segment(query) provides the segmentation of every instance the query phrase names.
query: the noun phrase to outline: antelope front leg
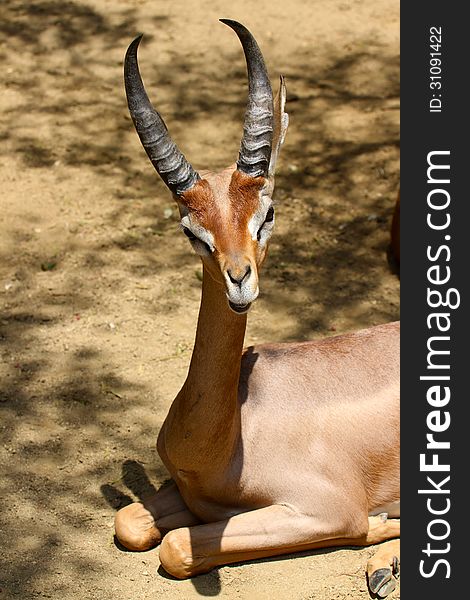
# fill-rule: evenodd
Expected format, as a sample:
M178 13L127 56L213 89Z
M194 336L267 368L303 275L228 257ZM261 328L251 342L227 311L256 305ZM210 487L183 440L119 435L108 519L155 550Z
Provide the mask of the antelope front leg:
M345 525L339 517L335 524L316 517L305 515L288 505L275 505L268 507L239 514L227 520L188 528L186 527L169 532L164 538L160 548L160 561L165 570L177 578L185 578L206 572L219 565L271 556L318 547L353 544L362 545L366 543L368 528L367 516L360 520L353 533L351 525Z
M124 507L117 512L115 518L115 534L120 543L128 549L135 551L143 551L148 550L158 544L167 531L178 528L196 525L200 522L187 508L174 481L141 502L133 503Z
M317 517L303 515L288 505L276 505L240 514L224 521L173 530L165 536L160 548L160 561L165 570L175 577L182 579L206 572L219 565L272 556L303 550L346 545L365 546L382 542L399 536L399 520L388 520L383 516L360 518L355 526L339 518L336 523L330 523ZM371 586L376 583L381 598L387 595L395 587L387 584L386 577L382 577L385 565L391 564L392 570L397 564L390 554L379 550L376 561L369 561L368 572L372 579ZM396 552L395 546L391 551Z

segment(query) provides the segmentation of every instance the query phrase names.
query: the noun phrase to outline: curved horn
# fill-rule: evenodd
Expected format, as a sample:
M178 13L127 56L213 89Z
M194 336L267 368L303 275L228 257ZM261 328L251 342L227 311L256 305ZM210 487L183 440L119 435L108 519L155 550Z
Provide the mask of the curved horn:
M253 177L262 176L267 177L272 147L274 117L273 116L273 101L272 90L264 60L258 45L251 33L242 25L235 21L221 18L220 21L232 28L239 38L243 48L247 64L249 89L248 94L248 100L244 124L244 131L237 165L237 169Z
M137 49L142 38L141 34L130 45L126 53L124 64L124 78L129 110L137 132L142 143L154 167L170 190L177 195L181 194L191 188L200 178L199 174L195 171L179 150L169 135L167 128L161 116L153 107L146 92L140 75L137 58Z

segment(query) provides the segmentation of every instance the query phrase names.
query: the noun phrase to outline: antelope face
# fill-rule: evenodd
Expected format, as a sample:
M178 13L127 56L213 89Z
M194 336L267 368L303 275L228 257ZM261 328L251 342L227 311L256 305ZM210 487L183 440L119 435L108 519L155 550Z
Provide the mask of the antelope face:
M274 209L265 178L260 177L254 178L232 168L226 170L219 174L207 174L195 184L191 190L182 194L179 203L182 231L188 238L196 252L200 255L206 270L215 280L224 285L229 305L236 313L245 313L259 294L258 281L258 271L265 258L269 239L274 226Z
M267 246L274 224L274 210L271 199L274 186L274 174L277 157L287 129L288 118L284 110L286 91L282 77L278 95L274 101L270 82L261 52L254 38L246 28L235 21L221 20L235 31L241 41L247 64L249 88L243 135L237 164L217 174L196 172L173 142L162 118L152 105L144 89L137 62L137 49L142 36L135 39L127 50L124 66L124 76L129 109L139 137L154 167L173 194L180 210L182 230L200 256L208 273L225 287L227 299L232 310L238 313L246 312L258 295L258 271L266 256Z

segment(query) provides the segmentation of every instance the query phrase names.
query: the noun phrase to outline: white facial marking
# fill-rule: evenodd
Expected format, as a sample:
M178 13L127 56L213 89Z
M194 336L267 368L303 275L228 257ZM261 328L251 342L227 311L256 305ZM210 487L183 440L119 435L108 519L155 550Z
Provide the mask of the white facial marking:
M248 229L253 240L257 240L261 245L265 244L271 235L274 224L274 220L265 223L266 215L269 209L272 205L272 199L266 194L261 193L259 206L258 208L248 223ZM260 234L259 239L258 238L258 233Z
M180 226L189 230L199 239L194 240L190 240L193 247L198 254L205 256L214 251L214 239L212 234L198 223L193 220L190 214L186 214L181 220ZM208 252L206 245L210 248L210 252Z
M252 271L251 274L240 285L232 283L227 273L224 274L226 285L226 295L228 300L238 306L245 306L252 303L259 295L259 289L257 281L257 278Z

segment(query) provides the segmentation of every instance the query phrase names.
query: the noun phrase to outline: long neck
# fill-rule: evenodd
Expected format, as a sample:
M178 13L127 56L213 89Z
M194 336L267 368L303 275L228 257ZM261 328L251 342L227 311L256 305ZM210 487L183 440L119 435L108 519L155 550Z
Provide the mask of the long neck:
M218 283L204 270L201 302L194 348L187 378L185 385L193 391L201 391L214 399L228 393L236 393L240 370L240 363L246 327L246 314L242 315L236 314L229 308L223 285Z
M223 286L212 279L208 272L204 269L201 304L194 348L187 378L172 406L167 419L165 436L168 455L171 461L186 469L196 468L201 469L205 458L209 461L214 461L216 457L223 461L232 450L237 438L239 427L237 395L242 351L246 325L246 315L239 315L230 310Z

